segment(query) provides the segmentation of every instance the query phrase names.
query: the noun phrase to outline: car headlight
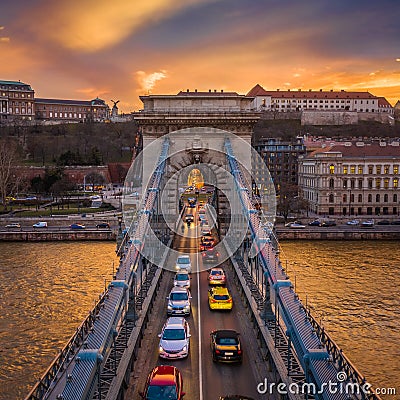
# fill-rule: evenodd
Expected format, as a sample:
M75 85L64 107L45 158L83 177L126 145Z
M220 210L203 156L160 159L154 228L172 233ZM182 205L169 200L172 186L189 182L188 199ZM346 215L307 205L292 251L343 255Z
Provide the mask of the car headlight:
M167 310L172 310L173 308L171 304L168 304L167 308L169 309Z
M189 310L190 309L190 305L185 305L184 308L184 310Z
M185 345L182 350L184 352L188 351L187 350L187 345Z
M161 346L159 346L159 353L163 353L164 351L163 347Z

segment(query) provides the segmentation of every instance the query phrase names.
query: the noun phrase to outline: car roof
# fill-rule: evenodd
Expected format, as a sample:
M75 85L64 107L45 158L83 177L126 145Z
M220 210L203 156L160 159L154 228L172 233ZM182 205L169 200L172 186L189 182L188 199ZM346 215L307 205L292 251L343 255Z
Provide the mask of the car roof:
M179 254L178 259L181 258L191 259L190 258L190 256L188 255L180 255Z
M182 317L171 317L166 321L165 328L172 329L181 329L184 327L185 323L185 319Z
M210 272L211 273L212 271L216 271L224 273L224 270L220 267L215 267L211 269Z
M227 288L226 287L218 286L213 288L212 287L213 294L220 294L218 295L228 294L229 296L229 292Z
M171 293L179 292L183 292L187 293L188 292L186 288L178 287L180 286L176 286L172 288L170 292Z
M222 330L217 330L213 332L218 338L230 338L235 337L235 338L240 334L234 330L226 329Z
M175 383L175 372L176 368L174 366L162 365L154 368L151 373L150 384L151 385L157 386L174 385Z

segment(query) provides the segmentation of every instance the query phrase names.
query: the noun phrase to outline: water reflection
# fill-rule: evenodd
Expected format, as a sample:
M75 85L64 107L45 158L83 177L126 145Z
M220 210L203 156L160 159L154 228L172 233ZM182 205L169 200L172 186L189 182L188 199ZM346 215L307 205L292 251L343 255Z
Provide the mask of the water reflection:
M400 392L400 377L399 373L400 363L398 316L400 301L399 277L400 253L398 249L398 242L361 241L353 242L312 241L292 242L281 242L282 250L281 256L283 260L288 259L288 267L291 280L296 282L296 289L303 301L307 298L307 302L315 309L314 313L327 329L333 338L366 377L368 381L377 387L396 387Z
M0 376L0 400L8 400L24 398L58 352L66 343L92 307L99 294L104 290L105 281L110 282L112 274L112 263L117 261L115 254L115 244L111 242L89 242L55 243L0 243L0 271L1 275L0 286Z

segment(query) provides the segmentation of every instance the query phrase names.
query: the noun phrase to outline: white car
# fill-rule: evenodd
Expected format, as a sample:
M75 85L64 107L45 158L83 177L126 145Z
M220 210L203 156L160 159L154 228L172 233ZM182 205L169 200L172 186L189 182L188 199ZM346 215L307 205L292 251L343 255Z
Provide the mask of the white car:
M181 272L177 272L174 278L174 283L173 281L174 286L181 287L189 289L190 287L190 276L188 272L184 271L179 271Z
M170 317L163 327L162 332L157 336L160 338L159 347L159 357L166 359L179 359L187 357L189 353L190 341L190 332L189 325L184 317Z
M184 270L189 273L191 272L191 263L190 256L186 255L179 255L177 259L175 268L176 270L177 271Z
M356 219L352 219L354 220L346 221L348 222L345 224L350 225L356 226L354 225L359 225L360 221Z
M48 225L47 222L40 221L42 222L38 222L34 224L33 223L33 228L47 228Z
M289 228L294 229L305 229L306 227L305 225L295 222L291 223L289 226Z

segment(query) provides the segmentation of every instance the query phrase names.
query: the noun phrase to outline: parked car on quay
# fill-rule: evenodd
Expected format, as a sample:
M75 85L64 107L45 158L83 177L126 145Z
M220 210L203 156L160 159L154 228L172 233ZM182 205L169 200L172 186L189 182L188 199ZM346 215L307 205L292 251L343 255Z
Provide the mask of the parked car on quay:
M322 222L319 220L316 220L312 221L309 223L307 224L310 226L321 226Z
M305 229L306 227L306 226L298 222L294 222L289 225L289 228L294 229Z
M354 220L347 221L346 224L351 226L355 226L359 225L360 221L357 219L352 219Z
M110 225L107 223L98 223L96 226L96 228L101 229L110 229Z
M85 225L77 223L74 223L69 226L71 228L69 229L78 230L85 229Z
M400 220L396 220L394 221L393 222L392 220L391 225L400 225Z
M33 228L47 228L48 226L47 222L43 221L39 221L41 222L36 222L38 223L33 224Z
M333 220L327 220L322 222L321 226L326 227L336 226L336 222Z
M370 219L370 220L363 221L361 224L362 227L372 227L370 228L374 227L374 220Z
M381 220L377 222L377 225L389 225L391 224L389 220Z
M11 229L12 228L21 228L21 225L18 223L12 223L5 225L5 228Z

